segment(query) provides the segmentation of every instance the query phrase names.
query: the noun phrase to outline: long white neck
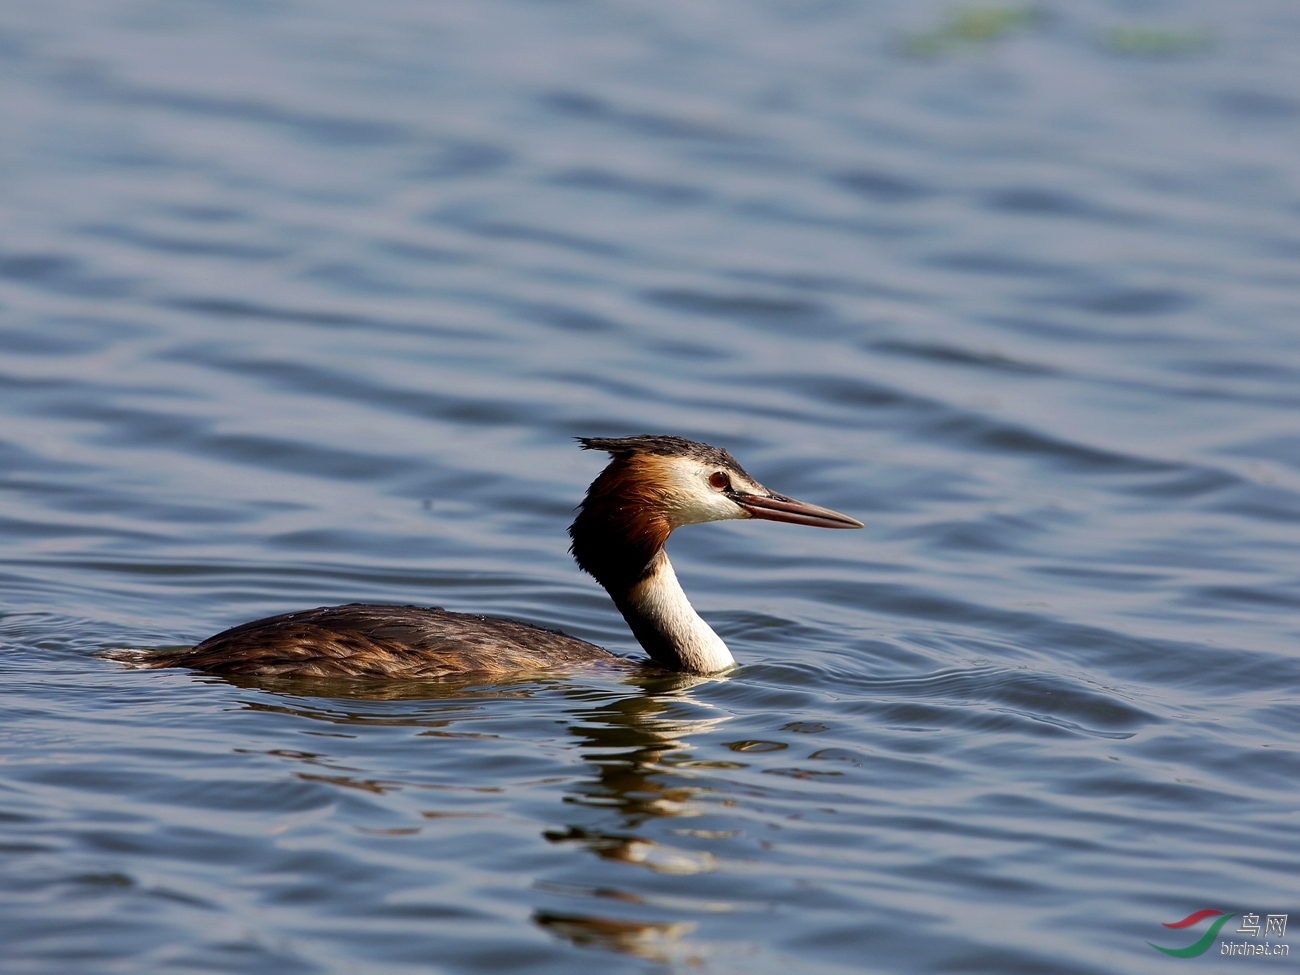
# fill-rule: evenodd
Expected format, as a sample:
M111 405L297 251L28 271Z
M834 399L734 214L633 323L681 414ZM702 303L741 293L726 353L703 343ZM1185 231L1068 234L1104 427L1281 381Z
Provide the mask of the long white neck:
M648 572L621 598L615 596L615 601L638 640L656 662L680 670L697 673L714 673L733 666L735 661L725 643L695 611L681 587L666 553L661 549L653 558Z

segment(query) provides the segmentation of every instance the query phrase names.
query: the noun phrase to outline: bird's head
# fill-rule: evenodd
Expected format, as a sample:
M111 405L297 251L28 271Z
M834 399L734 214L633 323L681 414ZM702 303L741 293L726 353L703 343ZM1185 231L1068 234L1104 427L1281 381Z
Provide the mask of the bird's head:
M584 448L608 451L613 459L590 486L570 533L574 541L573 553L582 567L604 582L605 564L619 547L648 560L662 547L671 531L681 526L722 520L752 518L828 528L863 528L863 523L839 512L777 494L753 479L726 450L674 436L643 435L623 438L578 438Z

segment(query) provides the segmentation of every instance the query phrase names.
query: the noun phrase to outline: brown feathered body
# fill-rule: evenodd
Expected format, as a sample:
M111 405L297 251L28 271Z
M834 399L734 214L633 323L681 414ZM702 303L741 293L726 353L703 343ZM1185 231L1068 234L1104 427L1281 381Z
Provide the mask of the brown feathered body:
M735 664L725 644L695 612L680 587L663 547L670 533L681 525L750 517L831 528L862 527L861 523L840 513L775 494L753 480L725 450L671 436L649 435L614 439L579 438L585 448L610 452L612 461L591 485L570 530L574 559L604 587L655 664L692 673L717 673ZM106 655L141 668L181 667L233 676L349 677L411 679L477 675L494 676L621 661L607 650L562 633L513 620L410 606L353 604L294 612L236 626L187 649L157 652L114 650Z
M399 679L442 678L454 675L492 675L549 670L566 665L611 662L621 659L600 647L559 632L508 619L452 612L436 607L350 604L300 611L249 622L216 634L191 648L126 657L121 651L113 655L142 668L183 667L225 675L351 677Z

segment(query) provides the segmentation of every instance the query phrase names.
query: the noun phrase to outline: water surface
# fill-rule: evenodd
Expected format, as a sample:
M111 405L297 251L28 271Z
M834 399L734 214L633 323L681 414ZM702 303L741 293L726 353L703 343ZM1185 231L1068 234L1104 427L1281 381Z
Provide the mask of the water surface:
M1201 908L1299 915L1300 629L1300 101L1295 58L1300 12L1288 3L1051 3L1024 15L969 21L928 3L235 3L56 0L0 10L0 581L4 754L0 775L0 969L22 973L137 972L1148 972L1178 965L1147 946L1188 944L1197 933L1160 927ZM422 603L525 618L636 656L632 638L601 590L568 560L565 527L602 458L575 449L573 436L669 432L725 446L764 484L865 520L856 534L751 523L691 527L669 546L685 587L742 664L722 680L604 672L475 685L228 681L180 671L131 672L94 655L109 646L179 646L258 615L352 600Z

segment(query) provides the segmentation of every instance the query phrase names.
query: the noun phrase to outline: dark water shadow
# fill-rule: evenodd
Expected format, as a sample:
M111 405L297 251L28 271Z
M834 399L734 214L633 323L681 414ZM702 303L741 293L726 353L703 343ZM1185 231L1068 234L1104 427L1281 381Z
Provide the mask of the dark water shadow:
M570 687L585 670L604 678L626 675L628 680L653 679L662 675L676 677L629 659L615 657L609 663L588 664L580 671L561 669L514 674L501 678L472 675L424 679L383 680L337 677L219 675L202 673L194 675L206 682L223 683L243 689L264 691L279 698L304 698L321 704L303 702L294 706L269 704L265 702L245 702L248 707L343 723L370 723L365 710L342 706L344 702L435 702L514 697L530 697L547 690ZM401 716L395 716L396 723L404 723ZM331 706L328 701L338 701L339 705Z

